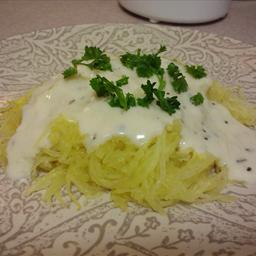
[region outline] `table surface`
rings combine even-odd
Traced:
[[[148,23],[148,20],[132,14],[126,11],[119,5],[117,0],[0,0],[0,40],[18,34],[26,33],[37,30],[70,25],[93,23]],[[250,44],[256,44],[256,0],[241,0],[239,1],[233,1],[231,8],[228,14],[225,18],[218,21],[200,25],[178,25],[187,28],[196,29],[203,32],[214,33],[223,36],[231,37]],[[175,26],[175,24],[169,24],[165,23],[164,25]]]

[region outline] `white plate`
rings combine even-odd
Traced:
[[[50,208],[39,201],[39,193],[27,198],[21,194],[27,183],[14,184],[1,173],[0,178],[0,255],[49,256],[58,255],[67,256],[98,255],[119,256],[140,255],[157,256],[167,255],[175,256],[188,255],[201,256],[256,255],[256,192],[255,185],[247,188],[227,187],[227,193],[237,195],[238,201],[227,204],[215,203],[186,205],[180,204],[167,210],[166,215],[160,215],[142,207],[131,205],[128,212],[123,212],[113,207],[113,203],[106,196],[90,201],[78,212],[73,205],[68,209],[63,209],[57,205]],[[147,51],[158,48],[160,43],[166,45],[169,51],[163,55],[179,59],[184,62],[201,63],[210,71],[211,75],[228,84],[241,84],[250,101],[256,103],[256,47],[228,38],[222,38],[212,34],[208,34],[172,27],[149,25],[81,25],[41,31],[12,37],[0,42],[0,100],[4,101],[15,97],[23,93],[29,88],[47,79],[54,74],[62,71],[72,59],[80,55],[85,45],[96,45],[112,52],[132,51],[138,48]]]

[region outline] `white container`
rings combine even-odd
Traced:
[[[195,23],[201,23],[213,21],[219,19],[223,17],[227,14],[229,9],[231,5],[231,0],[119,0],[120,5],[126,9],[134,13],[144,17],[149,18],[151,22],[156,22],[161,21],[165,22],[184,23],[188,24]]]

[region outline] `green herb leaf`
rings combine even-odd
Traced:
[[[109,94],[109,93],[102,78],[103,77],[101,77],[97,75],[97,77],[91,79],[90,81],[90,85],[95,91],[98,97],[108,96]]]
[[[86,60],[96,59],[100,57],[103,53],[103,52],[100,48],[96,47],[91,47],[85,46],[85,49],[83,59]]]
[[[115,93],[111,94],[109,102],[108,102],[110,106],[115,107],[119,107],[123,109],[127,110],[131,107],[136,106],[136,101],[134,95],[133,95],[130,93],[128,93],[125,95],[122,90],[118,87],[117,86]]]
[[[137,65],[136,72],[139,77],[150,78],[154,73],[154,69],[150,66],[147,64],[147,61],[145,57],[143,61],[142,61]]]
[[[133,94],[129,93],[126,94],[127,108],[130,109],[128,108],[136,106],[136,100]]]
[[[176,110],[180,108],[180,103],[177,99],[177,96],[170,97],[166,97],[165,99],[165,92],[160,90],[154,89],[154,93],[158,100],[157,101],[157,105],[162,109],[168,113],[170,115],[174,114],[176,111]]]
[[[198,66],[194,65],[186,65],[186,71],[193,77],[197,79],[199,79],[207,76],[206,72],[203,66],[201,65],[196,65]]]
[[[124,75],[123,74],[122,78],[116,81],[116,86],[120,87],[124,85],[128,84],[129,77]]]
[[[64,77],[64,79],[69,78],[77,74],[77,68],[75,67],[70,67],[68,68],[62,73]]]
[[[82,61],[82,59],[74,59],[73,58],[72,63],[75,68],[77,68],[77,64],[78,66]]]
[[[190,100],[193,105],[197,106],[203,103],[204,102],[204,98],[202,94],[200,93],[195,94],[194,96],[190,97]]]
[[[96,77],[91,79],[90,81],[90,85],[95,91],[98,97],[104,97],[108,96],[112,93],[115,92],[115,85],[110,81],[104,77],[97,75]]]
[[[160,90],[164,90],[166,83],[166,81],[164,79],[164,69],[162,68],[161,67],[158,71],[157,78],[158,76],[159,85],[158,89]]]
[[[180,74],[178,66],[173,63],[170,63],[167,68],[168,73],[170,77],[175,78],[177,78],[179,75]]]
[[[132,94],[128,93],[125,95],[122,89],[113,82],[108,80],[108,79],[99,75],[95,76],[97,77],[91,79],[90,81],[90,85],[95,91],[98,97],[109,97],[109,101],[108,102],[110,106],[115,107],[119,107],[123,109],[127,110],[131,107],[136,105],[136,101],[134,96]],[[124,78],[122,78],[117,81],[119,81]]]
[[[149,107],[149,106],[152,102],[154,99],[153,95],[154,87],[156,83],[151,83],[151,81],[149,80],[147,80],[147,84],[142,84],[141,87],[143,90],[145,94],[146,95],[142,98],[138,98],[137,101],[138,105],[142,106],[143,107]]]
[[[160,45],[160,47],[157,53],[155,54],[157,55],[161,53],[166,51],[167,50],[166,46],[162,45]]]
[[[106,54],[102,54],[102,55],[93,60],[92,62],[87,64],[88,63],[82,63],[80,64],[88,66],[91,69],[93,70],[94,69],[105,71],[107,70],[112,71],[112,68],[110,63],[110,59]]]
[[[80,59],[76,59],[72,60],[72,65],[74,66],[69,68],[63,72],[64,78],[67,78],[73,76],[77,74],[77,65],[83,65],[87,66],[91,69],[102,70],[108,70],[112,71],[112,67],[110,62],[110,58],[99,48],[95,47],[90,47],[86,46],[84,54]],[[92,61],[90,62],[88,64],[88,61]]]
[[[173,63],[170,63],[167,68],[168,73],[171,78],[173,78],[173,81],[171,83],[174,90],[174,91],[178,93],[185,92],[188,90],[188,85],[186,80],[182,73],[179,70],[178,66]]]
[[[176,79],[172,81],[172,86],[175,92],[179,93],[186,92],[188,89],[188,85],[186,81],[184,76],[182,75]]]
[[[142,50],[138,49],[136,54],[134,54],[127,52],[127,53],[120,56],[120,60],[122,64],[128,68],[133,69],[137,66],[137,63],[140,58],[140,55],[141,51]]]
[[[111,72],[112,68],[110,63],[110,59],[100,48],[94,47],[90,47],[86,46],[85,49],[84,55],[81,59],[80,65],[81,64],[88,66],[91,69],[106,70],[110,70]],[[90,60],[94,60],[90,63],[85,63],[81,61],[87,61]]]
[[[165,46],[160,46],[159,50],[154,54],[141,54],[141,50],[139,49],[138,49],[136,54],[132,54],[128,52],[125,54],[121,55],[120,60],[125,67],[132,69],[136,68],[136,72],[139,77],[142,77],[149,78],[154,75],[157,75],[160,85],[159,85],[162,90],[165,85],[165,83],[163,79],[163,73],[161,66],[161,59],[158,55],[163,52],[167,50]]]

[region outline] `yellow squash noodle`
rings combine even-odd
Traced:
[[[8,102],[6,106],[2,108],[0,108],[0,166],[6,166],[7,164],[6,148],[10,139],[16,131],[17,128],[21,122],[22,118],[22,108],[28,101],[30,97],[31,93],[30,92],[25,95],[15,100]]]
[[[227,87],[222,86],[218,81],[214,81],[212,85],[210,87],[207,92],[207,95],[208,99],[215,101],[221,104],[227,108],[235,119],[236,119],[243,124],[249,126],[255,126],[256,124],[256,108],[253,104],[248,103],[243,95],[240,91],[236,94],[235,95],[234,91]]]
[[[185,202],[190,203],[202,200],[209,200],[224,199],[228,196],[219,194],[228,181],[226,168],[220,166],[216,158],[208,153],[200,154],[191,149],[181,150],[179,147],[181,126],[179,121],[175,121],[166,127],[163,133],[141,146],[134,145],[127,137],[120,136],[115,137],[96,147],[94,151],[88,152],[84,145],[86,137],[80,133],[78,124],[61,116],[52,122],[50,129],[49,140],[51,144],[51,148],[43,148],[36,157],[34,168],[34,181],[27,191],[28,194],[45,189],[43,199],[49,203],[54,197],[64,204],[62,189],[79,206],[77,199],[72,191],[74,187],[81,193],[87,196],[96,194],[104,190],[110,191],[112,198],[117,206],[126,209],[128,202],[134,202],[151,208],[161,213],[164,207],[171,205],[177,202]]]

